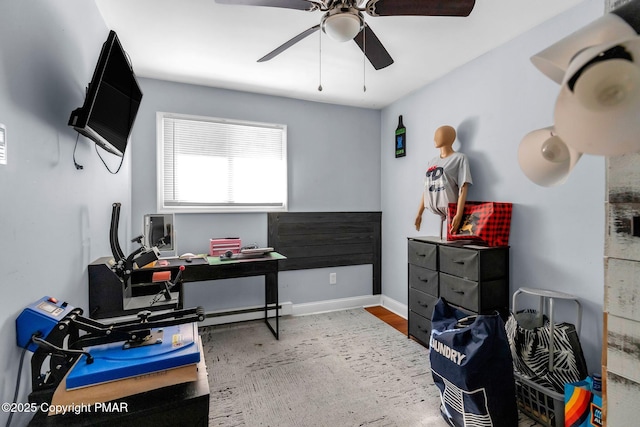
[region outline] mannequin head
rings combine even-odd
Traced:
[[[452,146],[456,138],[456,132],[454,128],[447,125],[445,125],[438,128],[435,132],[434,138],[435,148],[441,149],[446,148],[451,149]]]

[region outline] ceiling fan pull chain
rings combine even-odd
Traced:
[[[322,80],[322,30],[320,30],[319,33],[319,82],[318,91],[322,91],[323,90],[321,82]]]
[[[363,37],[363,50],[362,48],[363,54],[363,92],[366,92],[366,40],[366,33],[365,29],[366,23],[363,27],[362,33]]]

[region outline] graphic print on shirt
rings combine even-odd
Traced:
[[[433,165],[427,170],[426,174],[426,178],[429,185],[428,189],[430,193],[431,192],[437,192],[445,190],[444,170],[442,166]]]

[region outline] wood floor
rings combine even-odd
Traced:
[[[365,309],[370,313],[377,317],[383,321],[401,332],[406,335],[408,334],[408,324],[407,320],[396,314],[381,306],[365,307]]]

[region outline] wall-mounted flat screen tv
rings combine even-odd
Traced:
[[[83,106],[73,111],[68,124],[80,133],[90,139],[109,152],[119,156],[124,156],[129,136],[142,99],[142,94],[134,73],[126,54],[115,32],[110,30],[109,36],[103,46],[91,81],[88,87],[86,96]]]

